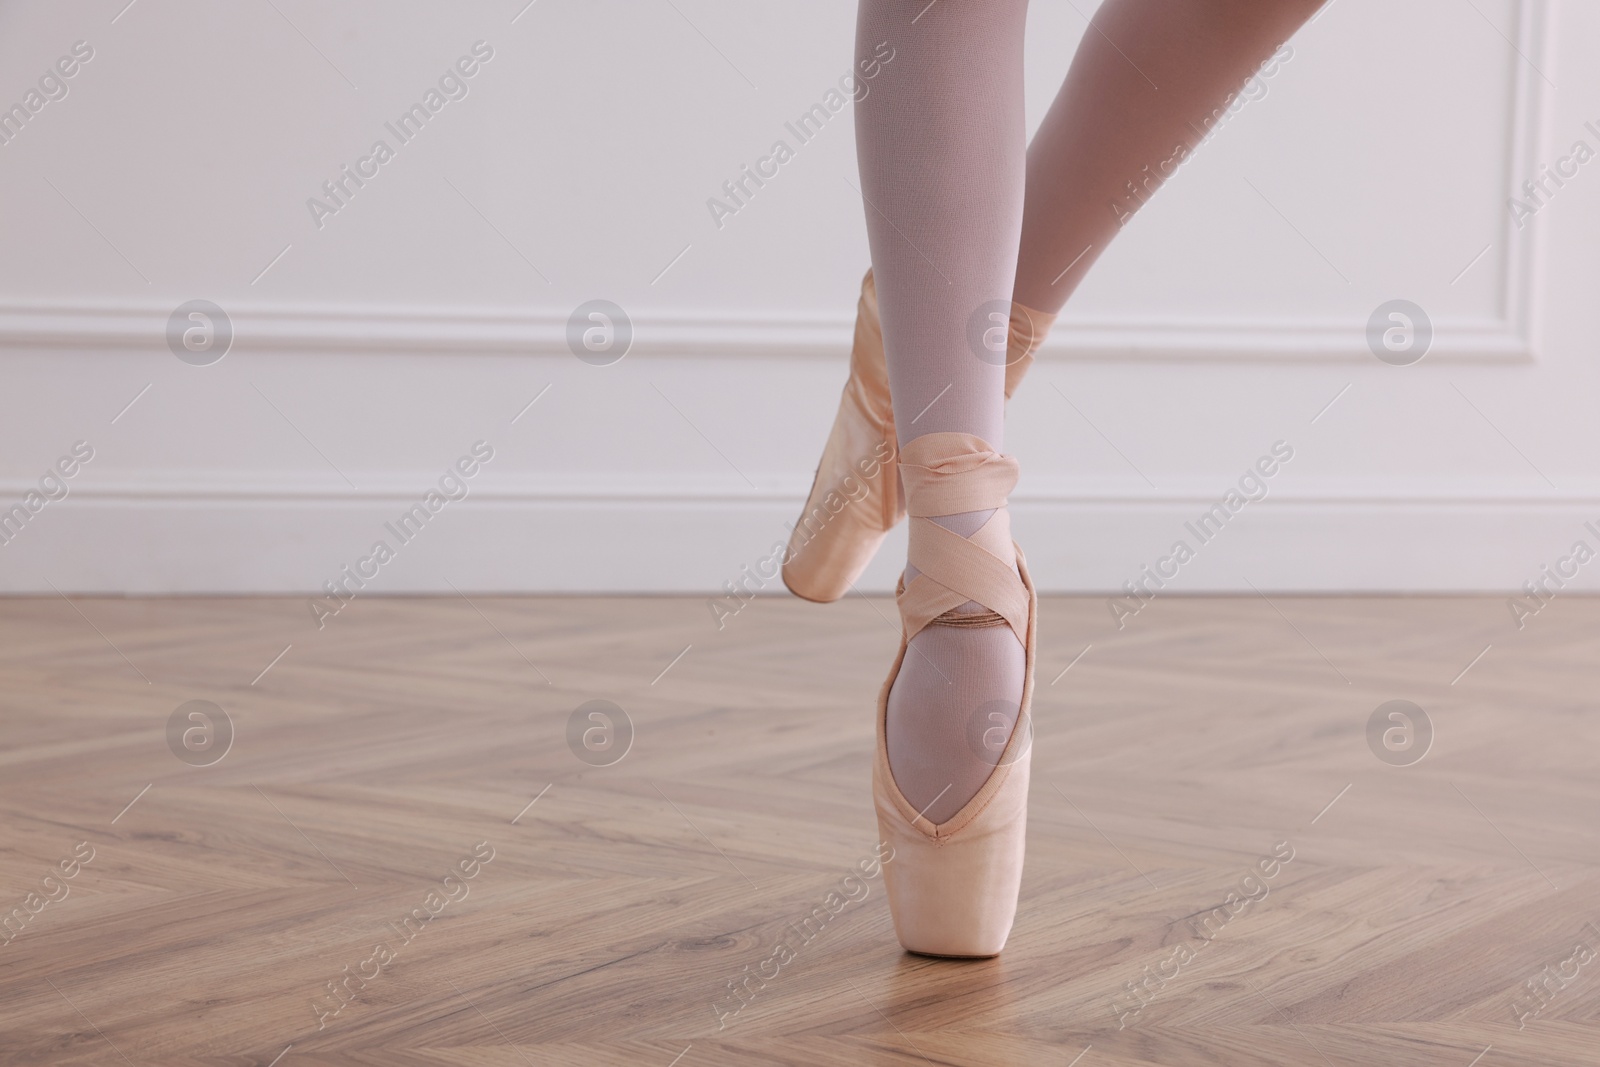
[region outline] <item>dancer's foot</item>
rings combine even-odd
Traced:
[[[889,695],[887,714],[888,759],[902,793],[934,824],[948,820],[976,794],[993,770],[1017,720],[1025,673],[1025,655],[1021,642],[1002,617],[977,602],[972,600],[943,614],[909,640],[908,653]],[[994,510],[928,518],[934,523],[960,536],[970,537],[994,519]],[[993,536],[1007,563],[1012,559],[1008,532]],[[912,584],[921,572],[908,565],[904,582]]]
[[[1017,478],[1017,463],[970,434],[934,433],[912,440],[901,453],[901,471],[912,521],[907,577],[898,600],[906,639],[880,699],[874,791],[881,834],[894,849],[895,861],[885,867],[891,910],[900,942],[911,951],[944,956],[990,956],[1001,951],[1014,915],[1023,861],[1030,733],[1025,724],[1032,690],[1035,597],[1019,552],[1010,540],[1005,498]]]
[[[874,278],[870,270],[863,280],[847,382],[803,512],[792,532],[781,575],[795,595],[818,602],[832,602],[845,594],[872,559],[887,532],[905,516],[904,503],[895,462],[896,440]],[[1005,395],[1009,398],[1032,363],[1056,316],[1014,304],[1011,311],[1006,356]]]

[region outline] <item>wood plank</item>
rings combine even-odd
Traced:
[[[1592,1064],[1600,1039],[1600,960],[1579,968],[1519,1030],[1513,1008],[1526,983],[1583,943],[1600,950],[1600,719],[1591,712],[1600,646],[1600,600],[1566,596],[1520,632],[1496,598],[1175,598],[1159,600],[1119,632],[1101,600],[1051,597],[1044,602],[1029,856],[1017,926],[1001,959],[963,964],[900,952],[877,881],[738,1012],[728,989],[875,844],[868,786],[872,702],[896,640],[890,603],[856,598],[830,607],[759,597],[719,630],[702,600],[665,598],[473,598],[360,599],[318,631],[303,601],[284,599],[0,600],[0,914],[20,904],[83,841],[95,855],[0,951],[0,1063],[267,1064],[674,1064],[1069,1064],[1396,1064]],[[1367,717],[1394,697],[1422,705],[1436,730],[1432,750],[1413,766],[1386,765],[1367,747]],[[588,766],[567,747],[568,716],[590,699],[615,701],[633,722],[633,748],[613,766]],[[221,705],[234,727],[233,748],[213,766],[190,766],[167,748],[172,710],[196,698]],[[1295,850],[1264,896],[1202,937],[1195,925],[1280,841]],[[495,853],[436,918],[398,927],[481,841]],[[362,966],[382,941],[394,958],[336,1013],[327,984]],[[1197,951],[1174,975],[1147,980],[1185,942]]]

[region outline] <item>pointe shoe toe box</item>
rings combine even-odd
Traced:
[[[918,830],[884,788],[874,789],[882,838],[894,849],[893,859],[883,865],[886,889],[894,903],[892,914],[897,938],[908,952],[940,957],[986,958],[998,955],[1004,947],[1014,919],[1021,882],[1029,771],[1027,758],[1002,771],[1005,780],[983,808],[964,823],[954,819],[931,837],[925,819]]]

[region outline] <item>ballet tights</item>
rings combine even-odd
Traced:
[[[927,433],[954,432],[976,435],[996,451],[1003,451],[1004,359],[1002,329],[998,353],[982,345],[990,310],[1008,311],[1022,223],[1026,141],[1022,103],[1022,46],[1027,0],[862,0],[858,10],[857,52],[866,56],[886,42],[893,55],[856,108],[858,161],[884,337],[894,418],[901,446]],[[1024,652],[1008,626],[949,627],[936,622],[914,636],[889,695],[886,731],[890,766],[900,790],[933,824],[945,821],[975,795],[996,761],[967,742],[970,718],[988,705],[1021,704]],[[976,532],[993,512],[930,517],[964,537]]]
[[[1048,314],[1058,312],[1086,273],[1140,206],[1178,169],[1220,119],[1234,94],[1319,7],[1323,0],[1106,0],[1093,15],[1064,81],[1028,148],[1024,218],[1014,292],[1016,302]]]
[[[1004,448],[1004,331],[997,329],[1012,301],[1054,314],[1120,229],[1211,128],[1231,94],[1318,8],[1319,0],[1106,0],[1095,13],[1061,89],[1030,146],[1025,145],[1022,69],[1026,0],[860,0],[856,48],[860,57],[892,55],[856,107],[858,159],[895,422],[901,446],[924,434],[949,431],[976,435],[998,452]],[[935,624],[915,635],[889,696],[886,728],[889,763],[900,791],[933,823],[945,822],[972,798],[992,771],[1021,702],[1025,652],[1009,627]],[[933,522],[969,537],[993,512],[933,517]],[[983,612],[985,606],[969,602],[957,611]]]

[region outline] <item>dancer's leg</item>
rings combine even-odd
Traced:
[[[1003,447],[1004,361],[1003,312],[998,352],[973,348],[969,326],[987,308],[1005,308],[1013,286],[1022,213],[1025,158],[1022,63],[1026,0],[929,3],[925,0],[861,0],[857,52],[865,57],[886,44],[894,58],[857,106],[858,153],[895,422],[900,445],[931,433],[973,434],[996,452]],[[916,635],[890,696],[887,727],[890,765],[901,791],[935,823],[947,819],[979,790],[1001,752],[967,744],[970,724],[993,707],[1014,720],[1022,692],[1025,653],[1009,627],[934,625]],[[936,524],[970,537],[994,512],[930,516]]]
[[[856,50],[867,57],[881,47],[893,48],[893,58],[856,107],[858,157],[896,427],[901,444],[925,433],[948,431],[972,433],[1000,448],[1003,434],[1003,360],[978,359],[967,341],[968,317],[982,304],[1010,299],[1022,217],[1026,135],[1023,110],[1022,45],[1027,0],[861,0]]]
[[[1062,304],[1125,222],[1184,153],[1192,148],[1263,58],[1315,10],[1319,0],[1106,0],[1086,34],[1068,77],[1029,150],[1021,253],[1015,276],[1005,392],[1016,389]],[[790,543],[783,579],[798,595],[825,602],[842,597],[866,567],[882,538],[900,519],[898,472],[878,468],[876,458],[909,418],[913,437],[943,420],[950,393],[922,412],[953,379],[943,368],[948,352],[961,359],[962,307],[936,299],[937,289],[915,277],[916,261],[897,267],[894,304],[903,351],[919,349],[929,357],[923,364],[901,368],[896,418],[891,417],[875,294],[864,285],[848,382],[812,490]],[[879,1],[863,6],[862,55],[881,69],[860,120],[884,116],[863,143],[863,167],[904,167],[904,175],[874,174],[868,185],[898,203],[897,184],[919,167],[939,167],[939,151],[958,136],[912,124],[894,130],[894,114],[915,117],[917,103],[892,87],[909,63],[882,61],[895,48],[916,68],[907,77],[920,83],[931,69],[948,69],[948,85],[965,86],[995,41],[988,36],[969,42],[919,39],[907,26],[934,25],[934,11],[969,4],[940,0],[924,14]],[[990,247],[965,238],[986,223],[1009,222],[1010,201],[1004,197],[954,206],[919,242],[939,269],[921,266],[952,297],[971,280],[940,274],[967,266],[960,258],[969,249]],[[876,257],[914,257],[875,207],[866,208]],[[833,500],[847,496],[856,502],[849,512],[824,521]],[[963,109],[930,98],[926,112],[953,115]],[[976,102],[973,110],[984,114],[997,91],[991,77],[982,88],[988,103]],[[982,423],[998,427],[998,410],[986,405]],[[954,163],[950,174],[968,173],[970,166]],[[928,137],[922,146],[892,143]],[[1009,157],[990,161],[997,167],[1010,167]],[[951,16],[958,23],[972,14],[959,10]],[[902,102],[878,110],[893,95]],[[972,271],[987,275],[987,261]]]
[[[1317,10],[1323,0],[1106,0],[1093,16],[1061,88],[1028,149],[1025,212],[1014,294],[1019,305],[1053,314],[1060,309],[1090,267],[1130,217],[1198,143],[1253,72]]]
[[[857,47],[865,57],[885,41],[895,52],[893,77],[880,79],[857,109],[858,148],[899,443],[939,430],[970,433],[1003,448],[1003,373],[996,363],[976,357],[968,335],[974,310],[1003,298],[1005,264],[1017,256],[1011,296],[1020,305],[1052,316],[1127,220],[1174,168],[1172,164],[1198,144],[1233,91],[1320,6],[1316,0],[1107,0],[1097,12],[1058,95],[1026,156],[1026,203],[1019,223],[1022,106],[1020,45],[1026,0],[979,4],[862,0]],[[1005,628],[935,626],[918,635],[889,699],[890,762],[902,791],[937,823],[955,812],[981,785],[992,765],[969,742],[975,717],[984,726],[988,709],[1017,706],[1024,657]],[[940,525],[967,536],[989,518],[989,512],[935,517]]]

